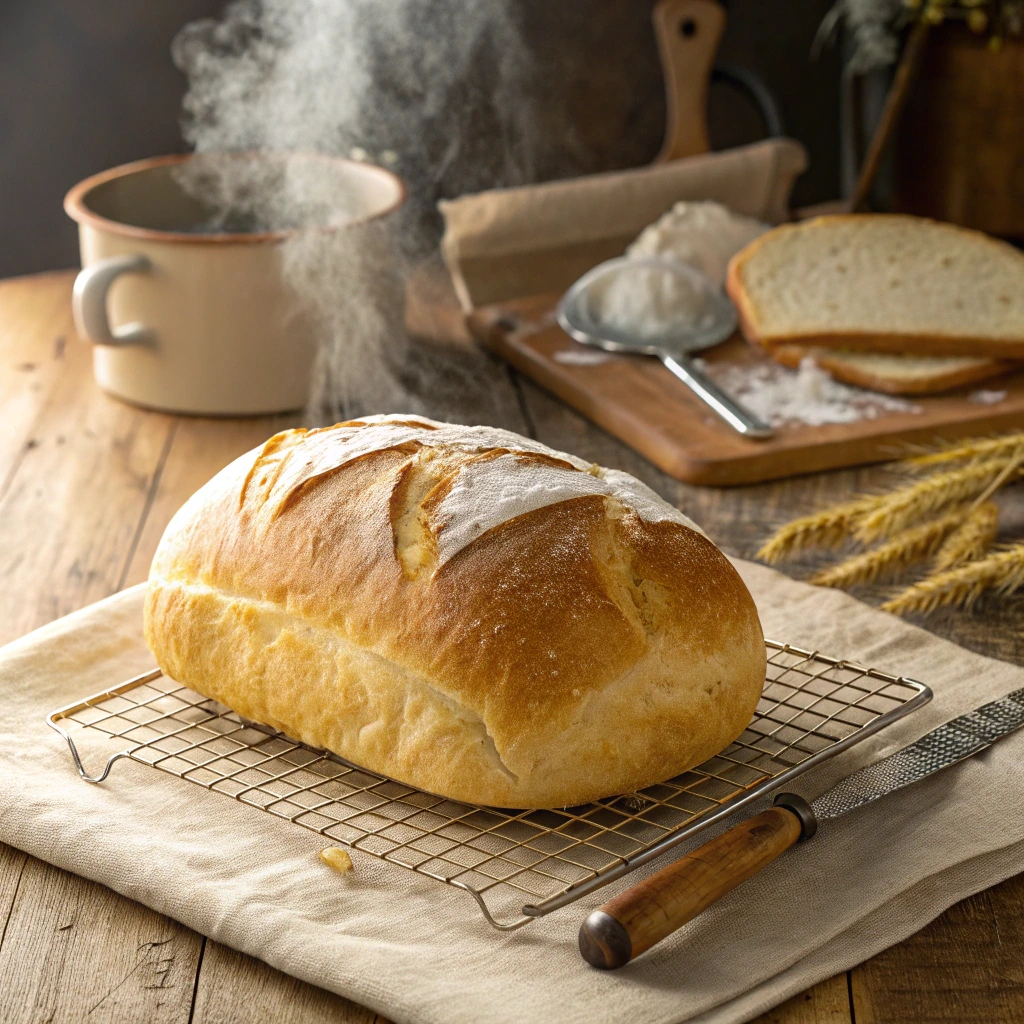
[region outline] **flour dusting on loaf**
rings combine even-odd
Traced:
[[[562,807],[641,788],[678,774],[722,749],[746,727],[760,695],[766,665],[763,639],[753,601],[731,564],[689,519],[629,474],[599,467],[505,430],[451,425],[411,416],[383,416],[318,429],[285,431],[229,466],[190,499],[169,525],[152,565],[145,619],[147,640],[167,675],[253,719],[400,781],[453,799],[509,807]]]
[[[511,452],[492,459],[470,461],[461,467],[449,491],[438,505],[435,521],[439,529],[438,549],[440,565],[486,533],[512,519],[550,505],[580,497],[599,495],[609,497],[649,522],[672,521],[695,530],[700,529],[690,520],[633,477],[595,466],[582,470],[576,467],[538,464]]]

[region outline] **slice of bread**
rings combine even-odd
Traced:
[[[799,345],[780,345],[768,353],[776,361],[795,370],[807,356],[835,379],[856,386],[895,395],[922,395],[939,393],[992,378],[1016,368],[1019,364],[981,357],[941,356],[912,356],[843,350],[828,350]]]
[[[833,349],[928,355],[989,356],[996,358],[1024,358],[1024,252],[981,233],[912,216],[866,214],[829,216],[776,228],[753,242],[731,260],[726,287],[737,308],[746,338],[770,350],[791,343]]]

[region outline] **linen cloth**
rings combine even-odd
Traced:
[[[446,224],[441,250],[464,310],[519,297],[567,289],[580,276],[601,261],[620,255],[639,233],[680,200],[715,200],[746,216],[778,224],[789,217],[789,197],[796,178],[807,166],[807,153],[799,141],[775,138],[746,146],[643,167],[527,186],[491,190],[438,203]]]
[[[316,852],[328,842],[298,826],[130,760],[118,761],[102,786],[79,781],[63,739],[44,725],[46,713],[152,667],[141,633],[141,586],[50,624],[0,651],[0,840],[101,883],[299,978],[340,993],[402,1024],[634,1021],[659,1024],[695,1019],[708,1024],[746,1020],[912,933],[957,900],[1024,869],[1024,817],[1018,811],[1024,784],[1024,735],[1013,735],[981,754],[926,781],[822,826],[815,840],[795,848],[646,955],[617,973],[598,973],[581,960],[575,942],[581,918],[628,882],[612,886],[513,933],[501,934],[487,926],[469,894],[355,852],[355,872],[341,877],[320,862]],[[794,789],[812,798],[849,772],[905,744],[945,720],[1024,684],[1024,669],[975,655],[836,592],[813,588],[753,563],[737,563],[759,606],[767,636],[919,679],[935,690],[933,703],[808,773]]]

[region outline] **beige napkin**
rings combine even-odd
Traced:
[[[775,223],[788,219],[790,194],[795,179],[807,166],[806,150],[795,140],[777,138],[743,147],[635,169],[469,195],[439,204],[446,223],[442,251],[464,310],[517,297],[564,289],[595,264],[620,254],[640,232],[680,200],[716,200],[738,213]]]
[[[602,974],[584,965],[575,946],[579,922],[612,888],[506,936],[490,929],[467,894],[356,852],[354,875],[338,877],[315,856],[325,843],[300,827],[134,762],[118,761],[106,783],[94,787],[78,780],[63,740],[43,724],[47,712],[151,667],[140,629],[141,590],[137,587],[54,623],[0,650],[0,840],[102,883],[300,978],[348,996],[399,1022],[642,1022],[742,1021],[907,936],[954,902],[1024,868],[1024,819],[1018,811],[1024,776],[1024,735],[1012,736],[981,755],[921,784],[823,826],[816,839],[795,849],[647,955],[617,974]],[[811,588],[758,565],[740,562],[739,567],[756,597],[767,635],[919,678],[935,689],[935,702],[807,775],[799,790],[811,797],[860,765],[904,744],[942,721],[1024,684],[1024,670],[965,651],[835,592]]]

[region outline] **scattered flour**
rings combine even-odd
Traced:
[[[875,419],[888,413],[921,413],[921,408],[901,399],[864,390],[835,381],[809,358],[804,358],[797,372],[772,363],[747,365],[712,364],[700,359],[695,360],[706,373],[730,395],[772,426],[796,423],[817,426],[828,424],[844,424],[866,419]]]
[[[594,466],[582,471],[566,466],[549,466],[525,461],[513,451],[490,459],[470,461],[462,465],[447,494],[441,499],[427,523],[436,537],[439,566],[484,534],[506,522],[540,508],[587,496],[602,496],[615,498],[647,522],[673,521],[701,533],[698,526],[641,482],[624,472]],[[429,445],[432,439],[428,433],[422,440]]]
[[[969,394],[968,400],[974,404],[987,405],[994,405],[1006,399],[1008,393],[1004,390],[993,390],[979,389]]]
[[[560,350],[554,353],[553,357],[555,361],[564,365],[577,366],[596,366],[612,360],[612,356],[606,352],[580,348]]]
[[[700,270],[718,286],[724,285],[728,263],[732,256],[771,227],[766,223],[736,214],[720,203],[709,201],[688,202],[682,200],[657,221],[645,229],[625,252],[629,258],[666,257],[688,264]]]

